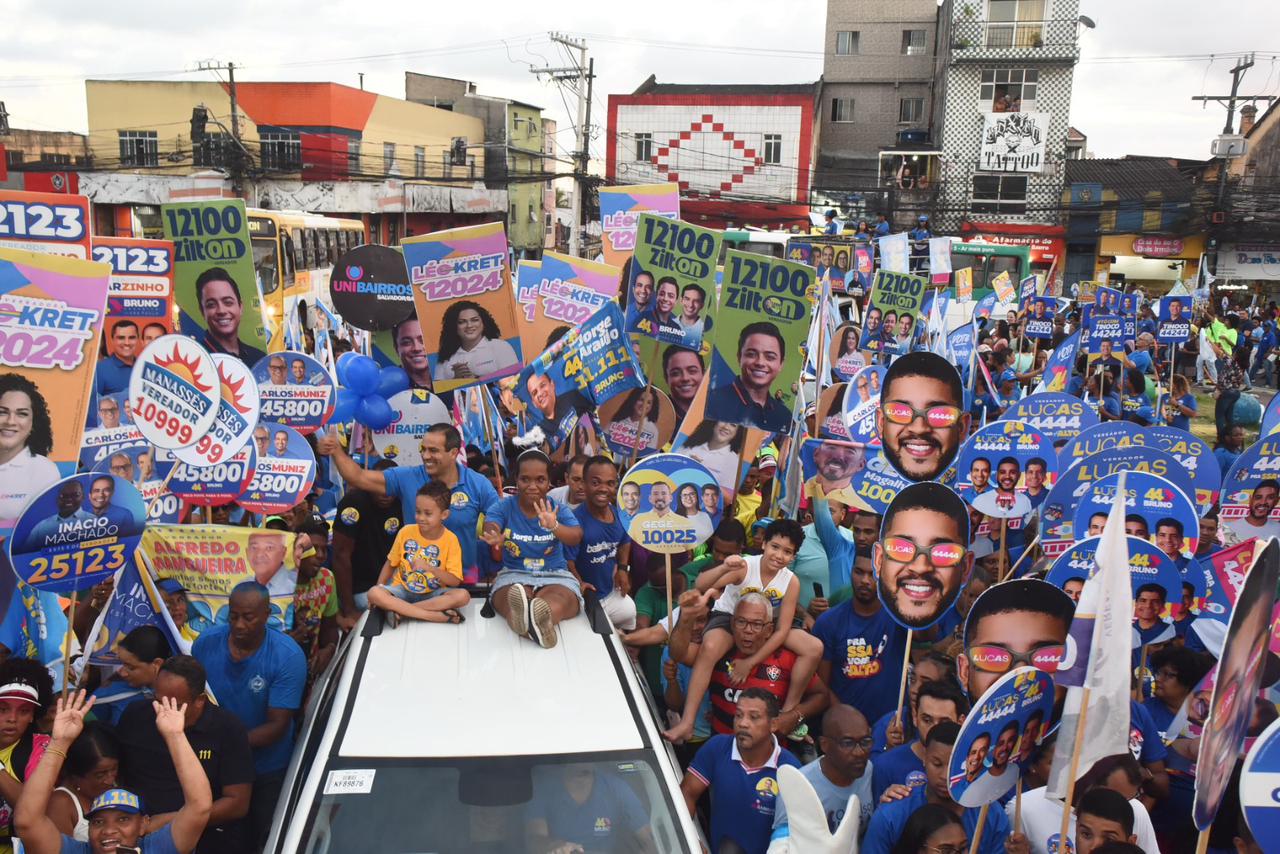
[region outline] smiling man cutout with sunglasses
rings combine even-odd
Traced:
[[[902,490],[890,505],[883,521],[880,540],[873,549],[873,562],[878,584],[879,597],[900,624],[911,629],[924,629],[936,622],[954,602],[972,567],[973,556],[969,549],[969,517],[967,507],[955,492],[940,484],[927,482],[914,484]]]
[[[1074,612],[1074,603],[1064,592],[1046,582],[1034,579],[1016,579],[993,586],[978,598],[968,616],[964,632],[964,652],[957,656],[958,677],[965,686],[973,703],[1001,676],[1018,666],[1032,666],[1049,673],[1055,672],[1064,653],[1067,634]]]
[[[954,460],[969,427],[970,415],[963,409],[963,386],[956,368],[939,355],[929,352],[914,352],[897,359],[885,374],[877,418],[877,425],[885,456],[897,471],[911,481],[932,481],[939,477]]]

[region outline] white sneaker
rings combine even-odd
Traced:
[[[501,591],[506,598],[508,612],[506,616],[506,621],[513,632],[520,636],[528,636],[530,625],[530,606],[524,586],[520,584],[513,584]]]
[[[551,607],[548,602],[542,599],[534,598],[530,604],[531,626],[531,635],[543,648],[550,649],[557,645],[558,639]]]

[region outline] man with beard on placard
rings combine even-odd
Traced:
[[[928,482],[914,484],[902,490],[889,506],[883,522],[880,539],[873,548],[873,560],[880,598],[899,623],[910,629],[926,629],[939,619],[954,602],[972,567],[973,556],[968,547],[970,530],[968,510],[957,494],[945,485]]]
[[[963,408],[963,387],[956,368],[940,356],[929,352],[914,352],[901,357],[890,366],[884,377],[877,422],[885,456],[897,471],[911,481],[928,481],[936,479],[952,463],[969,428],[970,416]]]

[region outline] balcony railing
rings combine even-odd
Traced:
[[[952,38],[952,59],[957,62],[1007,58],[1074,61],[1080,57],[1077,36],[1078,21],[1073,18],[1035,21],[999,21],[959,20],[955,22]]]

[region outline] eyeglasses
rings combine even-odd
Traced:
[[[938,543],[924,549],[908,539],[900,537],[885,537],[879,542],[885,554],[894,562],[907,563],[913,561],[918,554],[925,554],[928,561],[934,568],[947,568],[960,564],[968,550],[960,543]]]
[[[901,401],[888,401],[882,403],[881,409],[886,419],[893,424],[904,425],[910,424],[918,417],[922,417],[928,426],[934,428],[949,428],[955,426],[961,418],[962,411],[959,407],[948,405],[940,405],[921,410]]]
[[[753,632],[759,632],[763,630],[766,624],[765,621],[749,620],[736,616],[733,620],[734,627],[745,630],[749,629]]]
[[[1036,647],[1026,653],[1017,653],[1002,645],[987,644],[970,647],[967,651],[967,656],[971,664],[980,671],[988,673],[1003,674],[1021,664],[1029,665],[1044,672],[1051,673],[1055,672],[1065,652],[1065,644],[1047,644]]]
[[[837,739],[833,739],[834,743],[842,750],[847,751],[855,751],[863,753],[871,752],[874,742],[872,736],[867,736],[860,739],[848,737]]]

